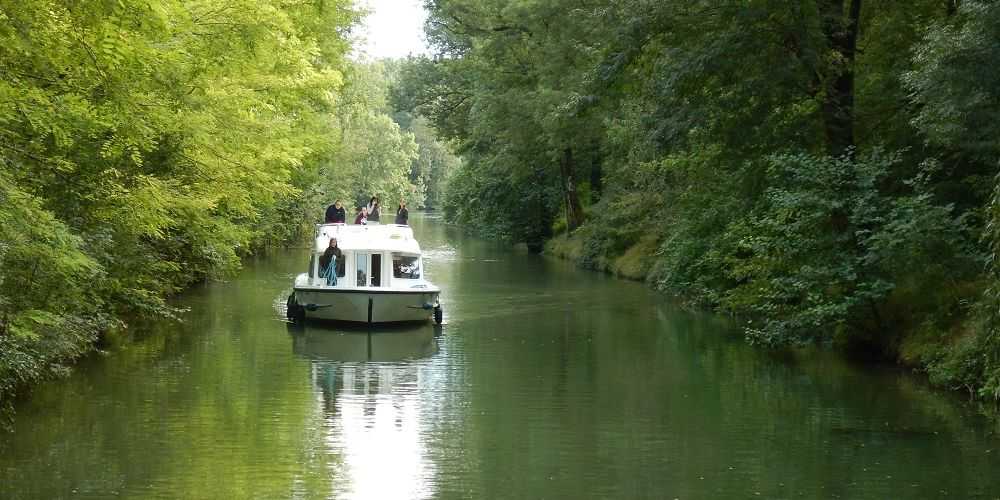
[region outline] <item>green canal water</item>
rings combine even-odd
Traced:
[[[292,279],[309,260],[302,250],[251,260],[238,278],[197,288],[177,300],[190,310],[183,323],[164,323],[135,334],[140,340],[84,361],[70,378],[47,384],[19,406],[13,433],[0,435],[0,498],[519,498],[1000,498],[1000,439],[997,426],[960,397],[931,390],[918,378],[898,370],[859,367],[822,353],[777,357],[744,345],[735,327],[718,317],[683,312],[645,286],[575,269],[571,265],[470,238],[431,216],[417,216],[413,224],[426,252],[426,275],[442,287],[445,323],[368,331],[327,325],[288,328],[281,311]]]

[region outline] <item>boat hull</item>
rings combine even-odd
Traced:
[[[304,318],[366,323],[381,323],[423,321],[432,319],[435,307],[438,303],[439,291],[345,290],[341,289],[301,288],[296,287],[294,291],[294,301],[303,308]]]

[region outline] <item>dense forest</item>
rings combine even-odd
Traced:
[[[895,360],[926,371],[933,382],[988,399],[1000,399],[1000,301],[995,258],[1000,245],[1000,71],[1000,3],[977,0],[674,1],[670,0],[428,0],[427,34],[435,55],[407,59],[391,91],[393,106],[425,118],[465,159],[448,188],[445,208],[448,218],[481,233],[576,259],[582,265],[644,279],[694,305],[739,316],[749,341],[774,348],[820,342],[871,358]]]
[[[38,381],[65,372],[69,362],[92,350],[109,331],[128,335],[126,319],[183,316],[166,299],[193,283],[226,277],[240,267],[240,258],[271,246],[300,242],[336,198],[352,207],[378,193],[387,205],[404,199],[414,207],[441,204],[443,180],[458,160],[434,138],[425,121],[388,107],[388,85],[397,69],[392,64],[352,59],[352,31],[365,14],[351,0],[95,0],[89,1],[23,0],[0,2],[0,415],[10,415],[13,395]]]

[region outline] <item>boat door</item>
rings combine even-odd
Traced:
[[[362,287],[382,287],[382,254],[356,253],[357,279],[357,286]]]
[[[370,283],[372,287],[381,287],[382,267],[382,254],[371,254],[371,281]]]

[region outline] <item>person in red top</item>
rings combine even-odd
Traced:
[[[367,225],[367,207],[360,207],[355,220],[353,224],[360,225]]]

